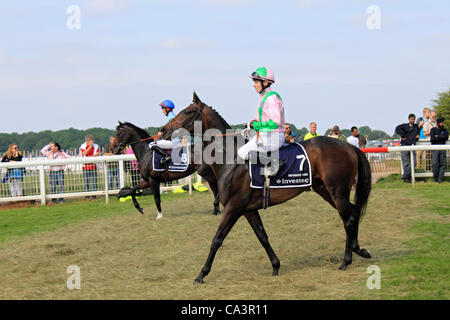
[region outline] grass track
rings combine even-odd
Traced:
[[[306,193],[284,204],[260,212],[272,246],[281,260],[280,277],[272,277],[269,260],[245,219],[240,219],[219,250],[211,272],[203,285],[193,287],[192,282],[205,260],[220,218],[212,215],[212,194],[178,195],[166,195],[163,199],[164,218],[160,221],[154,221],[156,211],[151,197],[143,200],[146,211],[144,217],[137,213],[130,202],[120,203],[113,200],[107,207],[102,200],[74,203],[42,208],[28,208],[0,212],[0,271],[0,299],[12,299],[240,299],[448,299],[450,282],[448,266],[449,204],[450,183],[438,185],[430,183],[418,184],[415,190],[391,177],[382,180],[374,187],[367,212],[359,232],[360,245],[372,251],[373,259],[367,260],[354,255],[354,262],[345,273],[337,270],[344,253],[345,232],[337,212],[313,192]],[[366,289],[367,266],[377,264],[381,269],[381,290]],[[77,264],[81,270],[82,290],[68,290],[66,267]]]

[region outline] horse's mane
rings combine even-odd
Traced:
[[[221,124],[224,128],[225,129],[231,129],[231,127],[221,115],[212,107],[208,106],[213,113],[221,123]]]
[[[145,130],[131,123],[127,122],[126,122],[122,124],[133,129],[138,134],[140,138],[146,138],[150,137],[149,133]]]

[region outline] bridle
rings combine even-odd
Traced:
[[[172,131],[174,131],[180,128],[183,128],[187,130],[191,127],[200,115],[203,110],[204,106],[204,104],[203,104],[199,107],[197,107],[195,111],[190,110],[186,110],[182,111],[186,114],[190,114],[189,113],[195,112],[194,116],[190,118],[186,119],[182,122],[178,120],[175,118],[171,119],[166,126],[170,127],[169,128],[168,132],[165,133],[164,138],[168,136],[174,132]],[[174,130],[173,125],[174,121],[175,122],[179,124],[179,128],[178,128]]]
[[[121,142],[119,140],[117,146],[116,151],[121,151],[125,149],[127,145],[131,145],[132,146],[138,143],[148,141],[154,141],[153,135],[152,137],[145,138],[130,142],[126,144],[124,144]],[[120,129],[124,130],[123,128]]]

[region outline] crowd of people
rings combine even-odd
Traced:
[[[342,133],[338,125],[336,125],[329,131],[328,137],[335,138],[340,140],[345,141],[359,148],[365,148],[367,143],[367,139],[364,135],[360,135],[357,127],[353,126],[351,129],[351,136],[345,137]],[[290,126],[287,122],[285,125],[284,139],[286,143],[300,142],[300,138],[296,138],[296,134],[292,131]],[[312,121],[309,125],[309,132],[303,137],[303,141],[311,139],[320,135],[317,131],[317,123]]]
[[[449,137],[447,129],[445,127],[445,120],[443,117],[437,118],[437,112],[428,108],[423,108],[423,116],[418,118],[416,123],[416,118],[415,114],[408,114],[408,122],[401,124],[396,127],[395,131],[400,137],[402,146],[410,146],[415,145],[420,138],[425,139],[429,138],[432,145],[445,145]],[[423,158],[425,158],[425,168],[429,170],[431,162],[431,168],[433,175],[433,180],[438,183],[443,183],[445,171],[447,165],[446,150],[420,150],[416,152],[405,151],[401,152],[401,156],[403,168],[403,174],[402,178],[406,183],[410,183],[412,178],[411,173],[411,164],[415,167],[418,163],[418,168],[421,169]],[[411,162],[411,154],[413,158]]]
[[[416,145],[418,140],[430,138],[431,145],[445,144],[448,139],[448,132],[445,127],[444,118],[437,118],[436,111],[424,107],[422,116],[417,119],[413,113],[408,116],[408,122],[398,125],[394,131],[400,136],[401,146],[407,146]],[[413,165],[420,169],[424,163],[426,170],[432,170],[434,181],[439,183],[443,181],[447,162],[445,150],[438,150],[428,151],[420,150],[413,153]],[[1,183],[9,182],[10,193],[13,198],[23,196],[23,190],[22,185],[25,173],[25,168],[9,168]],[[65,165],[54,165],[49,167],[50,194],[63,194],[65,190]],[[364,148],[367,143],[367,138],[360,134],[356,125],[351,128],[351,136],[345,137],[337,124],[329,132],[328,137],[345,141],[359,148]],[[98,191],[97,181],[98,177],[96,163],[85,163],[82,167],[83,191]],[[73,157],[61,150],[59,143],[52,141],[41,149],[41,154],[50,160],[67,159]],[[79,155],[83,157],[95,157],[100,155],[100,149],[92,135],[87,135],[84,142],[79,149]],[[108,162],[107,165],[109,190],[119,189],[120,185],[119,167],[117,162]],[[17,144],[13,143],[9,146],[8,150],[4,155],[1,162],[21,162],[23,157]],[[405,150],[401,155],[403,170],[402,180],[411,183],[411,152]],[[139,182],[139,165],[137,161],[130,161],[125,168],[131,174],[133,186]],[[292,131],[290,126],[287,122],[284,127],[284,139],[286,143],[300,142],[300,138]],[[116,155],[115,149],[118,143],[116,136],[110,136],[109,143],[105,146],[103,155],[107,156]],[[309,131],[302,140],[308,140],[320,136],[317,130],[317,123],[312,121],[309,125]],[[133,154],[132,148],[128,146],[122,153],[127,154]],[[54,198],[53,203],[64,202],[63,198]],[[94,195],[85,199],[96,199]]]
[[[5,175],[0,183],[4,184],[8,181],[11,197],[19,197],[23,196],[23,183],[26,170],[23,168],[8,168]],[[48,170],[49,174],[50,194],[63,194],[65,191],[65,177],[66,165],[51,165]],[[98,176],[96,163],[84,163],[82,167],[83,191],[97,191],[98,187],[97,182]],[[72,157],[62,150],[61,146],[58,142],[52,141],[41,149],[40,153],[49,160],[71,159]],[[100,155],[100,147],[96,144],[93,135],[87,135],[84,142],[79,149],[79,155],[83,157],[95,157]],[[108,186],[109,190],[120,189],[119,167],[117,162],[107,162],[108,178]],[[8,150],[4,155],[1,162],[21,162],[23,158],[22,153],[15,142],[9,146]],[[131,161],[126,170],[131,172],[133,186],[138,183],[139,175],[139,165],[137,161]],[[109,143],[104,148],[103,155],[107,156],[116,155],[117,138],[111,135]],[[51,199],[53,203],[64,203],[63,197]],[[128,154],[133,153],[131,147],[127,147],[122,153]],[[86,196],[87,200],[97,198],[94,196],[90,197]]]

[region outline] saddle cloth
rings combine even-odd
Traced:
[[[189,145],[185,146],[180,146],[175,148],[171,150],[167,150],[165,151],[170,152],[171,156],[171,160],[167,166],[168,171],[173,172],[183,172],[187,170],[190,162],[190,154]],[[162,155],[156,152],[153,152],[153,157],[152,162],[154,171],[166,171],[166,166],[162,165],[160,162],[162,158]]]
[[[279,169],[275,176],[270,177],[270,188],[308,187],[312,185],[311,170],[310,162],[307,154],[303,146],[296,142],[294,143],[283,145],[279,150],[279,158],[284,164]],[[256,162],[256,157],[250,157],[249,166],[249,173],[251,178],[251,182],[250,186],[253,188],[263,188],[265,179],[263,173],[264,165]]]

